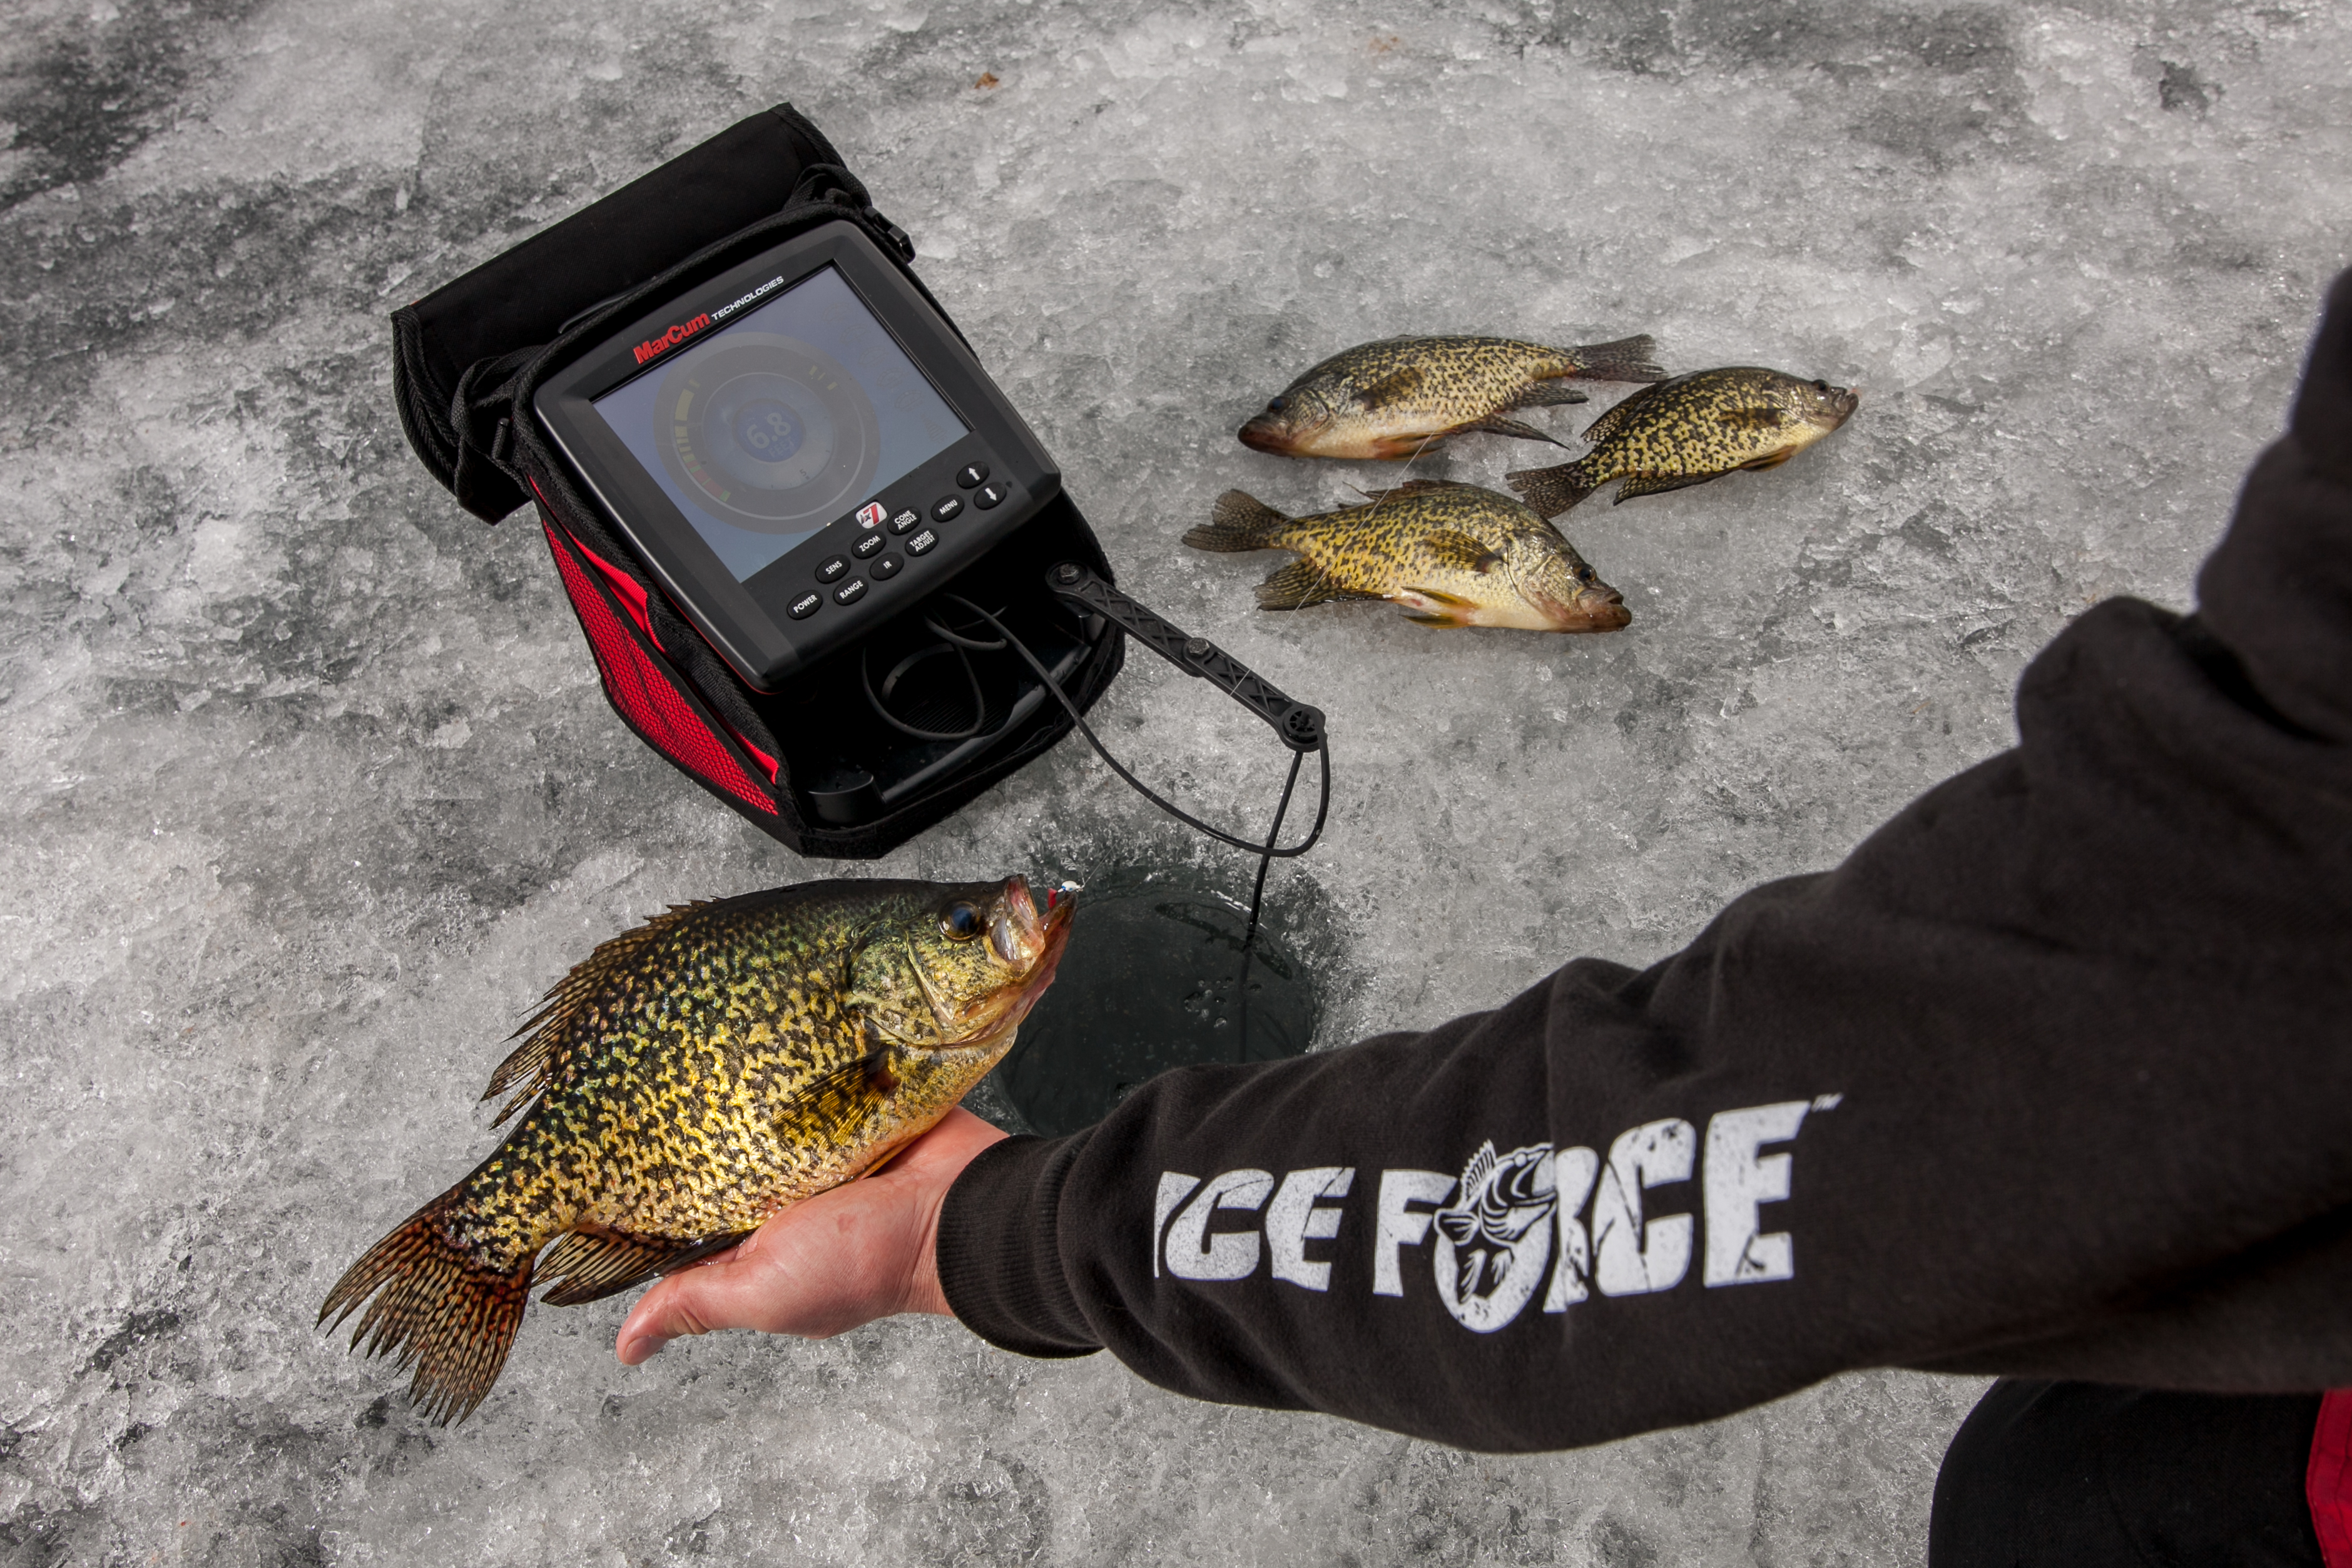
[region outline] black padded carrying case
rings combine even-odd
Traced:
[[[750,822],[802,854],[861,859],[885,854],[1052,746],[1073,722],[1058,702],[1036,702],[977,756],[884,810],[855,824],[825,820],[795,772],[813,765],[800,732],[822,712],[831,744],[859,710],[838,689],[857,676],[853,649],[816,663],[776,693],[754,690],[708,645],[599,510],[528,409],[541,380],[646,306],[818,224],[846,218],[862,225],[935,310],[939,304],[912,270],[913,243],[880,213],[824,135],[787,104],[756,114],[394,313],[395,393],[404,428],[417,456],[465,509],[488,524],[532,503],[614,710],[642,740]],[[1052,564],[1072,559],[1111,577],[1092,530],[1065,493],[949,585],[961,592],[1015,595],[1034,589]],[[1090,706],[1119,670],[1125,646],[1117,626],[1090,627],[1088,652],[1064,689],[1080,710]]]

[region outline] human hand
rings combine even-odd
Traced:
[[[809,1338],[826,1338],[880,1317],[906,1311],[951,1315],[937,1280],[935,1246],[940,1210],[950,1186],[975,1155],[1007,1135],[959,1106],[877,1173],[818,1194],[776,1214],[746,1241],[706,1263],[661,1279],[641,1299],[617,1332],[615,1352],[623,1364],[641,1365],[675,1337],[739,1327]]]

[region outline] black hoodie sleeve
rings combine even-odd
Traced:
[[[2288,434],[2259,460],[2188,619],[2130,600],[2102,604],[2057,637],[2024,673],[2016,703],[2021,745],[1921,796],[1829,873],[1760,886],[1727,907],[1689,948],[1643,972],[1581,959],[1494,1012],[1286,1063],[1170,1073],[1073,1138],[1010,1141],[982,1154],[950,1192],[937,1248],[941,1284],[961,1320],[998,1345],[1038,1355],[1107,1348],[1153,1383],[1205,1399],[1322,1411],[1479,1449],[1556,1448],[1721,1415],[1849,1369],[1888,1364],[2236,1391],[2352,1384],[2352,274],[2337,281]]]

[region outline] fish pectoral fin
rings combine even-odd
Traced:
[[[1386,403],[1409,397],[1419,392],[1425,382],[1420,367],[1406,365],[1358,390],[1353,398],[1360,406],[1369,409],[1378,407]]]
[[[1439,530],[1427,534],[1421,542],[1420,552],[1429,565],[1485,574],[1502,563],[1501,555],[1473,536],[1453,530]],[[1421,594],[1444,604],[1469,605],[1470,599],[1426,589],[1416,589]]]
[[[1621,504],[1623,500],[1638,497],[1664,493],[1707,482],[1721,476],[1715,474],[1686,475],[1637,476],[1624,479],[1612,504]]]
[[[1310,563],[1300,559],[1275,571],[1255,590],[1258,606],[1269,610],[1288,610],[1325,602],[1376,596],[1341,586]]]
[[[1540,441],[1561,446],[1568,445],[1545,432],[1496,413],[1455,427],[1447,434],[1458,434],[1475,431],[1518,438]]]
[[[889,1065],[891,1051],[878,1049],[810,1080],[793,1094],[776,1118],[778,1129],[790,1141],[796,1132],[824,1141],[840,1141],[854,1133],[897,1088],[897,1079]]]
[[[1742,465],[1743,468],[1749,471],[1760,471],[1775,468],[1788,461],[1795,453],[1794,447],[1780,450]]]
[[[602,1225],[585,1224],[562,1237],[541,1262],[538,1277],[554,1281],[540,1299],[543,1304],[557,1306],[583,1304],[614,1295],[655,1276],[670,1273],[740,1243],[752,1233],[746,1229],[691,1239],[638,1234]]]

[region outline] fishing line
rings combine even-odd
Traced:
[[[1331,796],[1331,769],[1328,736],[1318,740],[1316,749],[1319,761],[1318,804],[1314,824],[1300,842],[1286,847],[1280,845],[1280,835],[1306,754],[1295,749],[1270,831],[1263,842],[1246,840],[1224,832],[1187,813],[1150,788],[1108,752],[1076,705],[1033,652],[992,615],[957,595],[941,595],[941,598],[958,605],[987,624],[1024,660],[1065,709],[1097,755],[1128,784],[1161,811],[1212,838],[1257,856],[1258,863],[1242,946],[1242,967],[1236,995],[1236,1061],[1246,1059],[1247,983],[1255,939],[1260,924],[1264,892],[1272,859],[1304,856],[1318,840],[1325,827]],[[934,631],[941,631],[936,622],[927,622]]]

